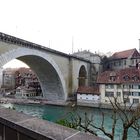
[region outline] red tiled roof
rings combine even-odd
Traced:
[[[82,93],[85,94],[83,93],[94,94],[99,94],[99,87],[97,86],[95,87],[79,87],[77,91],[77,93]]]
[[[97,79],[97,83],[101,84],[102,82],[102,84],[105,83],[103,84],[110,83],[117,83],[115,84],[119,83],[117,84],[126,83],[139,83],[140,81],[140,69],[134,68],[125,68],[127,69],[123,69],[114,71],[106,71],[100,74]],[[113,72],[113,76],[112,74]],[[115,79],[112,79],[113,78]]]
[[[131,49],[119,52],[114,53],[111,57],[111,59],[116,59],[127,58],[131,56],[134,57],[138,57],[139,56],[140,58],[140,55],[136,49],[134,48],[135,49]]]

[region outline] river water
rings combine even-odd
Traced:
[[[100,110],[96,108],[82,107],[78,107],[74,108],[70,107],[57,106],[49,105],[27,105],[9,104],[4,104],[1,106],[8,108],[12,108],[14,107],[17,111],[22,112],[23,112],[26,114],[38,117],[39,118],[47,120],[54,122],[58,121],[57,120],[65,118],[69,112],[75,112],[79,114],[83,119],[85,112],[86,112],[89,117],[92,116],[95,124],[100,125],[101,123],[102,117],[101,112],[104,112],[105,114],[105,128],[107,131],[111,131],[112,125],[112,120],[110,116],[111,116],[111,110],[103,109],[100,112]],[[121,135],[122,129],[121,122],[120,120],[117,124],[115,134],[115,140],[121,140]],[[131,130],[130,128],[128,137],[129,136],[128,140],[140,140],[140,136],[139,138],[136,133],[135,133],[132,128]],[[109,139],[108,138],[104,136],[104,134],[99,131],[97,131],[97,134],[101,137],[105,138]]]

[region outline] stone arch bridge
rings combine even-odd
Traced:
[[[43,97],[48,99],[49,100],[62,100],[66,101],[70,95],[72,95],[77,90],[78,86],[88,86],[90,82],[90,68],[91,62],[87,60],[77,57],[60,52],[49,48],[44,47],[40,45],[33,43],[2,33],[0,33],[0,67],[1,67],[5,64],[13,59],[17,59],[22,61],[28,65],[37,75],[39,79],[40,83],[43,93]],[[78,82],[81,80],[83,82]],[[78,84],[80,83],[81,85]]]

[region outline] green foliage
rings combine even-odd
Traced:
[[[62,119],[55,122],[59,124],[67,127],[76,129],[76,128],[75,124],[74,124],[70,122],[66,119]]]
[[[74,112],[75,113],[69,112],[71,113],[68,113],[66,117],[62,119],[57,121],[56,123],[57,123],[64,126],[75,129],[86,132],[90,133],[97,136],[96,132],[93,130],[91,130],[90,125],[92,123],[92,119],[91,118],[89,119],[87,115],[87,113],[85,113],[83,119],[82,118],[78,113]]]
[[[78,125],[76,119],[75,118],[75,114],[74,114],[70,112],[70,113],[67,114],[66,117],[57,121],[56,122],[56,123],[70,128],[77,129],[78,129]]]

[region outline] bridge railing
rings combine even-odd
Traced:
[[[0,41],[1,41],[12,44],[17,44],[17,45],[26,47],[33,48],[46,51],[53,53],[55,53],[63,56],[66,57],[72,58],[88,62],[89,64],[90,62],[90,61],[80,57],[75,56],[61,52],[55,50],[41,45],[38,45],[38,44],[27,41],[13,36],[5,34],[5,33],[0,32]]]
[[[32,117],[28,115],[26,115],[20,112],[21,113],[14,111],[16,110],[0,108],[0,140],[102,140],[102,139],[97,137],[82,133],[82,132],[65,127],[54,123],[39,119],[35,117]]]

